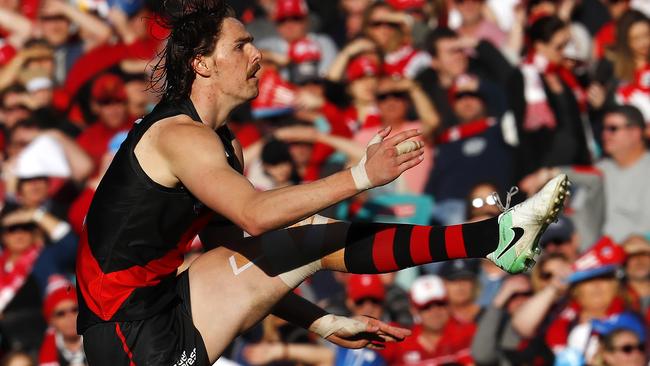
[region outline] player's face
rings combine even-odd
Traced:
[[[246,101],[255,98],[258,93],[258,79],[256,74],[260,67],[261,53],[252,43],[253,38],[245,29],[244,25],[235,18],[226,18],[222,25],[221,34],[214,51],[207,59],[213,63],[216,71],[214,79],[214,85],[223,94],[236,100]]]

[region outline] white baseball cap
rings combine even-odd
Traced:
[[[424,306],[432,301],[443,300],[447,300],[447,293],[443,281],[439,276],[433,275],[427,275],[419,277],[415,280],[411,287],[410,293],[413,304],[417,306]]]

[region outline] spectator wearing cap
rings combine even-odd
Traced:
[[[77,139],[80,146],[91,156],[96,168],[100,165],[102,157],[108,148],[108,142],[117,132],[129,130],[133,122],[128,113],[127,104],[127,97],[124,82],[119,76],[110,73],[101,75],[93,82],[91,94],[93,109],[98,116],[98,120],[90,126],[85,129]]]
[[[587,355],[587,360],[593,355],[594,349],[588,349],[590,322],[595,319],[603,319],[626,310],[626,305],[619,292],[620,288],[620,282],[618,272],[625,259],[625,254],[622,248],[608,238],[604,238],[575,261],[572,267],[573,273],[567,277],[567,282],[570,286],[570,294],[571,300],[568,304],[553,321],[547,331],[545,337],[547,344],[556,355],[568,348],[577,350],[582,353]]]
[[[262,51],[265,57],[283,67],[283,76],[288,80],[295,83],[304,83],[324,76],[339,51],[334,43],[328,35],[308,32],[308,18],[309,10],[305,0],[277,0],[273,16],[279,36],[265,37],[256,42],[256,46]]]
[[[526,275],[514,275],[506,279],[492,303],[486,309],[477,324],[477,331],[472,341],[472,356],[478,365],[494,365],[507,366],[524,364],[533,360],[537,361],[540,356],[529,347],[530,343],[519,334],[513,327],[511,321],[512,314],[525,303],[533,293],[530,280]]]
[[[54,274],[69,273],[74,265],[77,243],[76,237],[71,233],[69,225],[44,211],[29,209],[18,209],[4,215],[2,222],[2,237],[3,251],[0,257],[0,294],[0,326],[4,350],[19,347],[28,350],[37,350],[45,327],[43,322],[41,305],[49,277]]]
[[[496,47],[500,49],[506,46],[507,36],[499,27],[499,26],[488,19],[484,17],[486,5],[484,0],[454,0],[455,9],[457,9],[461,17],[461,25],[457,30],[460,35],[483,40],[489,41]]]
[[[567,23],[554,16],[544,16],[535,21],[529,29],[528,35],[530,39],[531,46],[527,56],[519,69],[515,71],[509,84],[508,92],[517,124],[519,139],[517,154],[516,178],[520,179],[542,167],[566,165],[588,165],[592,163],[586,130],[582,121],[585,116],[587,104],[585,92],[573,73],[562,64],[564,57],[563,51],[570,40],[570,31]]]
[[[647,326],[636,314],[627,312],[619,315],[615,315],[602,321],[594,321],[593,327],[595,333],[599,335],[598,342],[599,345],[597,353],[590,364],[597,366],[620,366],[618,365],[640,366],[647,365],[648,357],[646,346],[646,332]]]
[[[622,245],[626,254],[626,258],[624,266],[625,280],[625,295],[630,304],[631,308],[641,314],[646,314],[650,306],[650,242],[645,238],[641,236],[630,236]]]
[[[386,344],[387,348],[380,352],[389,364],[399,365],[404,364],[447,364],[472,365],[473,361],[470,352],[471,340],[476,330],[475,325],[461,324],[450,315],[446,290],[442,279],[434,275],[426,275],[416,279],[411,288],[410,293],[414,318],[419,319],[412,329],[412,335],[406,338],[403,342]]]
[[[475,38],[461,37],[453,30],[443,27],[439,27],[429,33],[426,40],[426,48],[431,58],[431,64],[417,76],[417,80],[439,111],[444,128],[449,128],[458,124],[458,120],[450,101],[450,91],[455,83],[456,79],[466,74],[478,75],[479,80],[479,87],[487,102],[488,114],[494,116],[501,116],[507,109],[507,104],[504,87],[507,83],[513,70],[512,66],[505,58],[502,53],[489,42]]]
[[[540,239],[539,243],[545,253],[557,253],[562,255],[571,262],[575,261],[578,257],[580,253],[580,240],[578,235],[572,222],[568,217],[561,215],[558,220],[558,221],[551,224],[549,226]]]
[[[252,364],[266,364],[270,362],[287,361],[326,366],[346,366],[350,365],[367,366],[383,366],[387,364],[377,352],[370,349],[350,349],[337,346],[333,348],[320,345],[316,345],[289,343],[276,343],[271,343],[248,346],[244,352],[246,360]],[[381,319],[383,315],[383,306],[385,298],[385,289],[379,275],[351,274],[348,278],[347,285],[346,304],[352,315],[363,315]]]
[[[432,195],[436,200],[433,216],[438,221],[444,224],[454,224],[466,220],[465,199],[472,187],[481,182],[492,182],[496,184],[497,190],[503,192],[513,184],[513,147],[517,142],[516,129],[511,112],[499,119],[488,115],[487,101],[484,95],[487,91],[481,90],[478,77],[471,75],[463,75],[456,80],[450,90],[449,100],[459,124],[455,126],[439,131],[436,137],[436,151],[433,171],[427,183],[426,192]]]
[[[86,366],[87,364],[83,348],[82,337],[77,335],[76,324],[76,317],[78,313],[78,302],[75,287],[64,276],[50,276],[43,306],[43,314],[49,325],[40,349],[39,366]]]
[[[479,290],[477,281],[478,277],[479,265],[478,261],[466,260],[454,260],[445,262],[441,267],[439,271],[439,276],[444,280],[450,312],[453,318],[463,324],[475,324],[479,318],[482,311],[481,307],[476,301]]]
[[[407,14],[394,8],[389,3],[377,2],[368,7],[364,15],[363,30],[363,35],[373,41],[384,55],[383,72],[388,77],[413,79],[422,71],[430,66],[431,59],[430,55],[412,46],[410,34],[413,20]],[[399,3],[399,1],[392,1],[392,3]]]

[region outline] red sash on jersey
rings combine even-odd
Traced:
[[[23,285],[32,270],[32,268],[39,255],[41,250],[36,245],[32,245],[32,247],[28,249],[15,261],[10,266],[7,263],[11,254],[5,250],[0,256],[0,312],[6,308]]]

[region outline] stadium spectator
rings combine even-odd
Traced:
[[[475,324],[461,324],[451,316],[446,290],[442,279],[434,275],[425,275],[417,279],[413,284],[410,292],[412,304],[412,312],[415,318],[419,320],[412,329],[412,335],[402,342],[389,345],[379,353],[385,358],[389,365],[409,364],[413,365],[438,364],[452,363],[462,365],[473,365],[469,347],[476,328]]]
[[[451,316],[460,323],[465,324],[475,324],[480,317],[482,310],[476,299],[479,290],[477,280],[479,261],[463,260],[455,260],[446,262],[441,266],[438,274],[444,281],[447,296],[448,306]]]
[[[0,361],[0,365],[5,366],[35,366],[36,364],[30,355],[24,352],[20,351],[12,351],[3,356]]]
[[[617,40],[616,29],[616,21],[630,8],[629,4],[630,0],[601,0],[607,7],[611,20],[602,26],[594,36],[594,44],[593,48],[594,52],[594,58],[600,58],[605,56],[608,47],[615,45]]]
[[[43,314],[49,326],[39,353],[39,366],[87,366],[81,336],[77,335],[76,328],[76,316],[78,312],[78,305],[75,287],[68,280],[61,276],[50,276],[43,307]]]
[[[78,144],[91,156],[96,168],[100,166],[102,157],[108,148],[108,143],[113,136],[121,131],[128,130],[132,125],[134,121],[132,117],[128,115],[127,102],[127,95],[123,80],[118,76],[114,74],[105,74],[100,76],[93,82],[91,94],[93,104],[93,108],[98,116],[98,120],[84,130],[77,140]]]
[[[639,236],[630,236],[622,245],[626,253],[626,259],[624,267],[625,275],[625,286],[626,296],[631,308],[640,314],[646,314],[650,306],[650,242],[643,237]]]
[[[594,327],[595,332],[599,335],[599,348],[597,353],[590,364],[598,366],[616,366],[621,365],[640,366],[647,365],[648,358],[645,345],[647,324],[643,324],[639,317],[631,313],[624,313],[618,316],[613,316],[603,321],[595,322]]]
[[[335,58],[338,51],[335,44],[330,37],[324,34],[317,34],[308,32],[308,17],[309,11],[305,0],[277,0],[273,16],[279,36],[264,37],[257,42],[257,47],[263,52],[264,56],[282,67],[287,79],[293,82],[300,82],[300,75],[306,74],[311,75],[324,76]]]
[[[547,230],[540,239],[540,245],[546,254],[556,253],[561,255],[571,262],[575,261],[578,257],[580,253],[580,239],[571,220],[565,216],[560,216],[557,222],[550,224]]]
[[[461,24],[457,31],[459,35],[488,41],[498,48],[502,48],[506,45],[507,37],[505,33],[500,29],[498,25],[494,23],[490,20],[485,18],[485,0],[454,0],[455,8],[459,11],[461,18]]]
[[[434,210],[434,218],[444,224],[455,224],[465,220],[465,199],[473,186],[481,182],[488,181],[498,184],[496,191],[504,191],[512,185],[512,158],[513,148],[506,141],[506,136],[511,135],[510,144],[516,143],[516,130],[511,113],[502,118],[488,117],[487,101],[480,89],[478,77],[468,75],[464,75],[456,79],[450,91],[449,100],[459,124],[439,132],[436,139],[436,153],[434,159],[434,168],[428,180],[425,191],[436,199],[436,206]]]
[[[571,71],[562,66],[563,52],[569,41],[570,33],[566,23],[556,17],[545,16],[534,22],[529,32],[531,48],[523,64],[514,74],[509,87],[509,94],[517,123],[520,144],[516,154],[518,160],[516,177],[522,178],[542,167],[577,164],[586,165],[592,163],[585,128],[582,121],[586,106],[585,93]]]
[[[597,165],[604,175],[604,195],[606,203],[605,220],[603,232],[619,242],[634,234],[646,235],[650,230],[650,195],[645,187],[649,185],[650,173],[650,154],[646,149],[643,134],[645,123],[641,114],[637,109],[631,106],[621,106],[611,109],[605,116],[603,126],[603,150],[610,156],[600,161]]]
[[[405,12],[398,11],[387,3],[377,2],[368,7],[364,16],[363,29],[363,34],[375,43],[384,55],[383,72],[388,77],[413,79],[423,70],[429,67],[432,58],[426,52],[414,48],[410,39],[412,21]]]
[[[511,322],[511,315],[533,294],[529,278],[524,275],[514,275],[506,279],[492,303],[485,310],[477,324],[477,330],[471,346],[472,356],[478,365],[496,365],[505,366],[522,364],[532,359],[536,356],[521,349],[522,344],[529,343],[513,329]]]
[[[18,122],[29,117],[31,113],[31,109],[29,107],[26,89],[21,85],[15,84],[6,88],[5,88],[0,96],[2,103],[1,114],[0,116],[3,128],[7,132],[11,130]]]

